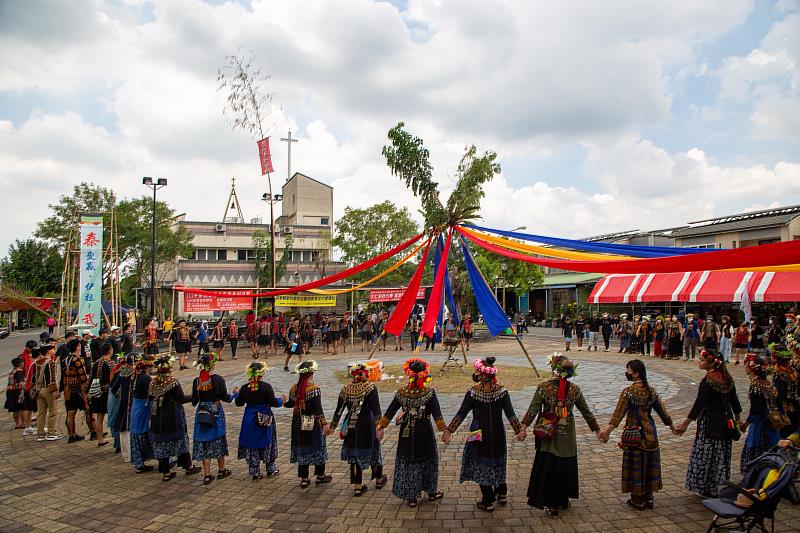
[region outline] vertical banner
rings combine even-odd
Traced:
[[[271,157],[269,142],[269,136],[258,141],[257,142],[258,147],[259,151],[259,155],[261,166],[262,175],[274,172],[272,164]]]
[[[81,241],[80,256],[79,302],[77,320],[81,330],[86,329],[91,330],[94,335],[98,335],[101,322],[102,256],[103,220],[101,215],[81,214],[80,237]]]

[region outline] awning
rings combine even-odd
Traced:
[[[752,302],[793,302],[800,301],[800,272],[751,272],[705,271],[699,272],[643,274],[637,275],[608,275],[598,282],[588,299],[587,303],[627,303],[676,301],[681,302],[740,302],[746,289]]]

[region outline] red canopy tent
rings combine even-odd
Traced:
[[[741,302],[745,288],[752,302],[793,302],[800,301],[800,272],[755,272],[705,271],[701,272],[609,275],[598,282],[587,300],[589,304],[615,303],[666,302],[670,301],[687,302]]]

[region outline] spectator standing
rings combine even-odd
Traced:
[[[583,345],[584,331],[586,323],[582,314],[579,314],[576,319],[574,323],[575,335],[577,339],[578,351],[583,351]]]
[[[720,335],[721,334],[719,326],[714,320],[713,315],[709,314],[706,319],[702,327],[701,334],[701,341],[705,349],[716,351],[718,350]]]
[[[695,359],[698,343],[700,339],[699,329],[699,325],[697,320],[692,313],[687,314],[683,330],[683,342],[684,356],[685,360]]]
[[[587,344],[587,350],[591,351],[592,346],[596,352],[598,349],[598,339],[600,332],[601,321],[598,317],[598,313],[594,312],[588,322],[589,332],[589,340]]]

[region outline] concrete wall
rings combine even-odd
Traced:
[[[296,173],[283,187],[282,215],[289,224],[312,225],[323,225],[323,219],[327,219],[327,226],[333,226],[333,189],[302,174]]]

